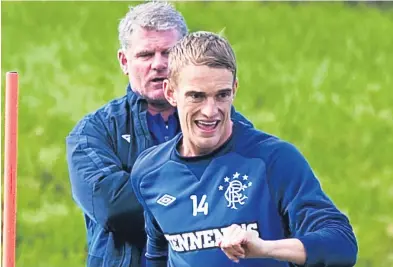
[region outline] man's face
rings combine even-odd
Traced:
[[[164,97],[162,84],[164,79],[167,78],[168,72],[168,50],[179,40],[180,35],[176,29],[161,31],[149,30],[139,27],[132,33],[130,42],[131,44],[127,51],[119,50],[118,57],[122,69],[125,74],[129,76],[129,80],[132,88],[134,90],[146,98],[150,102],[163,104],[167,102]]]
[[[166,80],[164,83],[165,96],[172,105],[177,106],[180,122],[184,138],[183,141],[183,150],[187,156],[193,156],[205,154],[211,152],[220,146],[228,139],[232,132],[232,123],[230,119],[230,113],[234,95],[237,88],[237,83],[234,83],[234,77],[230,70],[222,68],[213,68],[206,66],[202,66],[188,65],[181,69],[177,77],[176,85],[171,84]]]

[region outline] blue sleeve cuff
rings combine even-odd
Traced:
[[[314,265],[318,263],[322,258],[323,260],[324,249],[319,245],[322,241],[320,236],[317,234],[312,233],[298,238],[302,243],[305,249],[306,255],[306,260],[305,264],[306,266],[310,265]]]

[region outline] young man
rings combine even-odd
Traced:
[[[146,229],[148,236],[147,250],[148,266],[190,266],[194,267],[255,266],[284,267],[299,265],[312,266],[354,266],[357,256],[357,242],[347,217],[339,211],[322,190],[316,177],[302,154],[291,144],[230,118],[230,111],[237,88],[235,55],[229,43],[223,38],[209,32],[198,32],[187,35],[171,49],[169,57],[169,76],[164,82],[165,97],[172,106],[177,107],[182,132],[169,142],[144,151],[137,160],[131,175],[136,196],[145,209]]]
[[[184,17],[169,4],[162,2],[147,2],[131,8],[119,24],[119,39],[121,47],[118,52],[118,59],[123,73],[128,76],[129,83],[126,95],[110,102],[94,112],[86,116],[76,125],[67,138],[67,158],[73,198],[84,213],[87,232],[88,250],[87,267],[101,266],[128,267],[141,266],[141,256],[145,241],[143,210],[135,197],[130,180],[130,172],[138,155],[147,148],[173,138],[180,130],[175,108],[168,103],[164,97],[162,83],[168,73],[168,50],[188,32]],[[232,109],[234,118],[245,119]]]

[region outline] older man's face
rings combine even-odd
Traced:
[[[119,51],[119,60],[124,73],[128,75],[132,89],[142,95],[151,103],[163,104],[167,102],[163,93],[163,80],[167,78],[168,72],[168,51],[181,37],[178,31],[174,29],[162,31],[148,30],[141,27],[135,30],[131,36],[130,45],[127,51]]]

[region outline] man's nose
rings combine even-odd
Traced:
[[[155,53],[155,55],[153,59],[152,65],[152,69],[159,71],[165,70],[167,68],[168,62],[168,57],[163,55],[160,53]]]
[[[213,118],[217,115],[218,111],[218,107],[216,102],[214,98],[212,97],[208,97],[203,105],[201,109],[201,113],[208,118]]]

